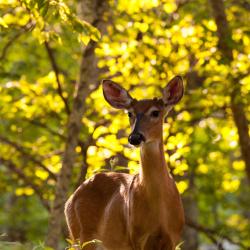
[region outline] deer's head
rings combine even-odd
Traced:
[[[128,114],[132,131],[128,139],[130,144],[137,146],[144,142],[145,143],[161,139],[162,137],[162,127],[164,119],[167,114],[175,104],[179,102],[183,95],[184,90],[182,78],[180,76],[176,76],[169,82],[163,90],[162,96],[161,100],[156,98],[152,99],[137,100],[131,97],[128,91],[116,83],[110,80],[102,80],[103,93],[106,100],[112,107],[119,109],[123,109],[128,111]]]

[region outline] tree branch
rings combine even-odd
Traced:
[[[24,32],[20,32],[16,34],[12,37],[13,38],[9,40],[5,45],[2,50],[2,52],[0,56],[0,61],[4,60],[6,56],[8,50],[11,46],[23,33]]]
[[[67,192],[69,188],[73,168],[76,155],[75,149],[79,142],[79,136],[82,125],[82,116],[87,108],[85,100],[91,92],[98,87],[99,81],[99,75],[100,71],[97,65],[98,59],[95,55],[96,42],[91,41],[84,50],[82,54],[79,76],[79,80],[77,83],[75,90],[72,110],[70,114],[68,124],[67,137],[61,170],[57,181],[54,204],[50,216],[48,231],[48,236],[45,244],[55,249],[58,249],[58,245],[60,233],[62,224],[60,219],[63,215],[64,205],[67,198]],[[108,0],[99,0],[93,1],[87,0],[81,2],[83,6],[82,10],[86,13],[87,12],[93,16],[91,24],[93,24],[103,33],[107,23],[103,19],[104,14],[106,14],[108,9]],[[91,7],[91,9],[87,8]]]
[[[20,31],[15,34],[5,45],[2,50],[2,52],[0,56],[0,61],[4,60],[6,56],[8,51],[12,45],[18,38],[32,27],[32,25],[33,24],[29,23],[24,26],[22,26]]]
[[[179,12],[181,8],[192,1],[193,0],[176,0],[176,5],[177,7],[175,11],[169,15],[169,19],[168,17],[170,23],[172,23],[174,21],[175,17],[175,15]]]
[[[209,228],[199,224],[193,221],[188,218],[186,218],[186,225],[196,230],[205,234],[209,238],[210,238],[219,248],[221,244],[220,240],[221,242],[222,239],[227,241],[234,245],[236,245],[242,247],[243,249],[250,250],[250,246],[246,246],[240,242],[237,242],[226,235],[223,234],[214,229]],[[221,248],[218,249],[223,249]]]
[[[43,194],[40,190],[40,187],[38,186],[19,169],[11,160],[4,159],[3,157],[0,157],[0,164],[2,164],[6,167],[12,172],[18,175],[26,184],[27,185],[31,187],[34,191],[41,201],[44,207],[48,210],[49,210],[49,203],[43,198]]]
[[[14,148],[19,152],[26,158],[32,162],[38,165],[44,170],[49,173],[49,175],[52,179],[56,180],[56,175],[50,170],[40,161],[35,158],[36,157],[31,154],[26,152],[26,151],[23,146],[20,145],[12,141],[7,138],[0,135],[0,141],[2,141],[4,143],[9,145]]]
[[[58,93],[62,100],[65,106],[66,113],[69,115],[70,113],[70,109],[68,104],[68,100],[63,96],[63,91],[59,76],[59,68],[56,62],[56,60],[52,49],[47,41],[44,43],[48,54],[49,60],[50,58],[51,65],[55,74],[56,78],[57,85],[57,89]]]
[[[63,140],[67,139],[66,138],[64,135],[56,131],[55,131],[49,127],[45,124],[37,120],[33,120],[25,118],[24,120],[32,124],[33,125],[43,128],[49,132],[51,134],[57,136]]]
[[[96,140],[94,140],[93,135],[96,130],[99,126],[107,126],[109,122],[110,121],[104,120],[101,121],[96,123],[95,125],[92,133],[88,135],[87,139],[83,142],[79,141],[79,143],[78,143],[81,148],[81,151],[83,162],[79,177],[75,185],[75,189],[76,188],[85,180],[87,171],[88,170],[87,155],[87,151],[90,146],[95,144]]]

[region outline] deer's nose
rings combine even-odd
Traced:
[[[139,133],[134,133],[130,134],[130,135],[128,139],[129,143],[133,145],[137,146],[143,141],[145,141],[145,139],[143,135]]]

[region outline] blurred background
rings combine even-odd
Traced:
[[[183,199],[187,220],[187,224],[183,236],[181,250],[250,250],[250,143],[249,131],[250,109],[250,4],[249,0],[85,0],[0,0],[0,249],[65,249],[68,235],[64,220],[63,210],[64,202],[81,182],[100,171],[113,171],[137,173],[139,164],[139,151],[130,147],[127,140],[129,132],[127,115],[108,106],[103,97],[99,82],[104,78],[112,79],[127,89],[136,99],[161,97],[161,90],[174,75],[182,75],[185,83],[185,95],[181,102],[171,111],[164,126],[165,153],[169,168],[176,181]]]

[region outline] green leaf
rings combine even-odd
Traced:
[[[40,12],[43,17],[45,17],[48,12],[50,4],[49,5],[49,1],[46,1],[42,6]]]

